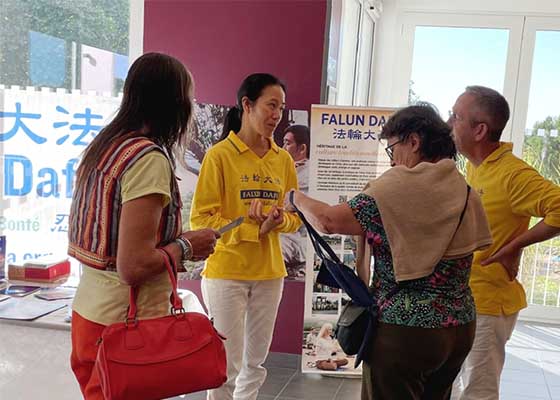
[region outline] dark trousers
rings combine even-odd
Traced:
[[[366,361],[363,366],[362,385],[362,400],[438,400],[449,399],[453,382],[459,371],[472,346],[475,333],[476,323],[474,322],[456,327],[431,329],[379,323],[377,332]]]

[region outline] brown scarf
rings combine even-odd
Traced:
[[[445,159],[436,163],[422,162],[412,168],[397,166],[387,171],[378,178],[369,182],[362,193],[374,198],[378,207],[391,249],[395,277],[398,282],[425,277],[431,274],[440,260],[461,258],[490,245],[492,240],[484,210],[478,194],[471,190],[463,219],[458,229],[459,219],[464,208],[467,195],[467,184],[451,159]],[[365,236],[357,236],[357,263],[359,276],[368,284],[371,258],[371,247],[365,241]]]

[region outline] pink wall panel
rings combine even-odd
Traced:
[[[145,15],[144,50],[165,52],[176,57],[186,64],[196,79],[196,99],[203,103],[233,104],[238,86],[245,76],[254,72],[270,72],[284,80],[288,87],[288,107],[294,109],[309,109],[310,104],[319,103],[320,99],[324,36],[326,16],[326,0],[258,0],[248,1],[226,0],[221,1],[209,0],[145,0]]]

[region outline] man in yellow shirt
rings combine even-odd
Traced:
[[[467,181],[479,194],[486,212],[494,244],[486,250],[474,253],[470,283],[477,309],[477,321],[476,334],[473,346],[454,385],[452,399],[469,400],[493,400],[499,398],[500,377],[505,358],[505,346],[513,331],[520,310],[527,306],[524,290],[517,277],[522,250],[529,245],[549,239],[560,233],[560,188],[544,178],[536,170],[512,154],[512,143],[499,142],[502,132],[509,118],[509,106],[504,97],[493,89],[480,86],[469,86],[463,94],[459,96],[453,108],[448,122],[451,126],[458,151],[468,158]],[[541,217],[541,221],[529,230],[530,217]]]

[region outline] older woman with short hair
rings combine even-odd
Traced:
[[[362,192],[346,203],[331,206],[298,192],[294,193],[294,203],[317,229],[326,233],[357,235],[358,246],[357,263],[359,276],[370,285],[371,292],[380,309],[377,332],[364,361],[362,399],[390,400],[425,399],[436,400],[449,398],[452,383],[472,345],[475,331],[475,306],[469,286],[469,278],[473,251],[489,246],[491,238],[478,194],[470,190],[455,165],[456,150],[448,126],[431,106],[408,106],[393,115],[382,130],[381,137],[387,141],[386,150],[393,168],[368,183]],[[375,260],[373,276],[370,283],[370,262],[372,254]]]

